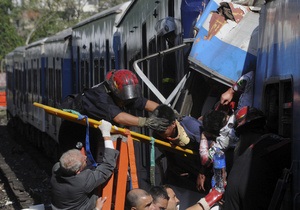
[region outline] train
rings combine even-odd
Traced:
[[[142,85],[142,92],[145,97],[157,102],[169,104],[181,114],[199,118],[217,103],[221,94],[227,90],[242,74],[250,70],[255,70],[255,79],[253,105],[263,111],[273,124],[273,132],[292,140],[291,171],[293,179],[289,179],[290,189],[282,203],[290,208],[299,209],[300,178],[299,171],[299,131],[297,123],[299,115],[299,63],[300,36],[298,12],[300,11],[300,0],[248,1],[243,2],[216,0],[187,0],[183,1],[167,0],[162,1],[132,0],[99,13],[65,30],[27,45],[18,47],[7,55],[5,66],[7,78],[6,84],[7,114],[11,125],[20,131],[25,137],[52,157],[57,158],[60,146],[59,132],[62,119],[46,113],[32,104],[36,102],[54,107],[60,107],[64,99],[71,94],[78,93],[103,81],[107,72],[112,69],[130,69],[138,75]],[[142,142],[135,142],[135,146],[139,184],[144,188],[149,187],[149,145]],[[181,199],[180,208],[185,208],[195,203],[204,194],[174,186],[175,191]],[[150,136],[152,131],[144,128],[130,128],[135,131]],[[224,18],[219,8],[230,7],[232,13]],[[157,184],[161,182],[163,176],[157,168],[156,173]],[[168,161],[164,160],[162,169],[166,169]],[[155,155],[160,156],[161,152],[158,148]],[[147,113],[136,113],[138,115],[147,115]]]

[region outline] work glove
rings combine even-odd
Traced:
[[[164,118],[159,118],[153,115],[152,114],[149,118],[141,117],[139,117],[138,125],[139,127],[143,127],[145,126],[150,128],[154,130],[155,131],[159,132],[163,132],[167,129],[170,124],[168,120]]]
[[[205,210],[209,210],[214,204],[222,199],[223,194],[224,193],[220,192],[214,188],[205,196],[206,197],[200,199],[198,202],[203,208]]]
[[[103,120],[100,121],[101,123],[98,127],[102,133],[102,136],[105,137],[110,137],[111,135],[110,133],[112,125],[110,122]]]

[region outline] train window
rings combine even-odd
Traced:
[[[263,111],[265,112],[267,119],[267,125],[271,132],[277,133],[282,136],[287,137],[291,137],[292,108],[293,95],[292,92],[292,79],[282,79],[275,82],[273,77],[271,83],[266,84],[264,94],[264,107]]]
[[[16,90],[19,90],[19,86],[20,82],[19,77],[19,72],[16,68],[16,80],[15,78],[16,82]]]
[[[75,61],[74,60],[72,67],[72,81],[74,81],[73,84],[72,88],[72,92],[78,92],[77,89],[78,87],[76,85],[78,82],[77,83],[78,79],[77,81],[76,66],[77,62]]]
[[[31,64],[29,68],[28,69],[28,92],[31,93],[32,91],[32,86],[31,88],[32,82],[32,65],[33,61],[31,59]]]
[[[93,80],[93,84],[91,85],[94,85],[100,82],[100,77],[99,64],[99,60],[96,58],[93,63],[94,63],[94,73],[93,73],[94,75]]]
[[[54,95],[54,83],[51,81],[55,81],[54,78],[54,72],[53,68],[50,68],[49,71],[49,98],[53,103]]]
[[[115,69],[116,68],[116,64],[115,66],[116,62],[114,57],[112,57],[111,60],[111,69]]]
[[[7,88],[8,90],[12,90],[12,86],[11,83],[12,79],[11,81],[12,77],[11,72],[8,71],[6,72],[7,76]]]
[[[35,90],[37,95],[38,94],[40,93],[40,85],[39,87],[40,83],[39,84],[40,79],[41,71],[39,59],[37,59],[36,70],[36,80],[34,80],[36,90]]]
[[[42,69],[40,68],[39,67],[38,81],[37,79],[38,83],[38,93],[41,97],[42,95],[42,88],[41,87],[43,83],[42,80],[42,75],[41,77],[42,73]]]
[[[145,57],[147,56],[147,34],[146,23],[143,23],[142,28],[142,56]],[[147,62],[143,62],[143,66],[142,66],[145,71],[146,71],[147,67]]]
[[[85,74],[84,76],[85,80],[85,84],[84,88],[89,88],[90,86],[90,71],[89,64],[88,60],[85,60],[84,63]]]
[[[123,58],[124,62],[124,68],[127,69],[127,60],[128,62],[127,57],[127,45],[125,42],[124,46],[123,50],[124,48],[123,56],[125,57]]]
[[[36,94],[37,94],[37,80],[38,82],[37,78],[38,79],[37,73],[37,69],[33,69],[33,93]]]
[[[110,69],[109,63],[110,59],[110,45],[109,40],[106,40],[106,70],[109,71]]]
[[[61,75],[61,71],[60,69],[56,69],[55,75],[56,81],[55,79],[56,83],[56,102],[60,103],[62,98],[62,84]]]
[[[94,82],[93,80],[94,76],[93,65],[93,46],[91,42],[89,45],[89,62],[86,64],[88,64],[87,68],[88,72],[87,79],[88,83],[88,87],[93,86]]]
[[[135,61],[141,58],[141,52],[139,52],[135,54],[133,58],[129,61],[129,68],[130,70],[134,70],[133,67],[133,65],[134,61]],[[144,72],[147,76],[147,71],[144,70]]]
[[[50,68],[48,69],[47,67],[47,71],[46,69],[45,74],[46,81],[45,88],[45,95],[48,100],[49,96],[49,74]]]
[[[159,89],[161,86],[161,77],[162,79],[160,72],[159,74],[158,66],[158,62],[157,58],[154,58],[149,60],[149,73],[148,77],[153,84],[155,86]],[[157,51],[156,40],[155,36],[154,38],[150,40],[149,45],[149,53],[150,55],[156,53]],[[152,92],[148,95],[151,97],[149,98],[154,100],[154,95]]]
[[[174,11],[174,6],[175,8],[174,4],[174,0],[169,0],[168,3],[168,14],[170,17],[174,17],[175,12]]]
[[[37,83],[36,85],[37,81],[36,83],[37,79],[37,70],[35,66],[32,66],[32,81],[31,79],[32,85],[32,93],[35,94],[37,93]]]
[[[100,58],[100,82],[104,81],[105,75],[106,74],[105,71],[104,67],[105,69],[104,62],[104,58],[102,58],[104,57]]]
[[[80,84],[79,88],[80,86],[80,92],[82,90],[85,85],[84,83],[85,79],[84,81],[85,69],[84,62],[85,61],[81,60],[80,65],[80,78],[79,79],[80,83],[78,84]]]

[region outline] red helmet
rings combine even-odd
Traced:
[[[139,82],[135,74],[129,70],[123,69],[121,70],[112,70],[107,73],[106,77],[106,81],[110,89],[113,93],[116,96],[123,101],[131,100],[141,96],[141,88],[139,84]]]
[[[247,106],[245,106],[243,107],[237,111],[235,115],[236,119],[237,126],[236,127],[236,131],[240,132],[245,129],[247,128],[262,129],[263,129],[266,123],[266,119],[264,113],[260,110],[256,108]]]

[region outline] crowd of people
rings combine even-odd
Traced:
[[[269,134],[266,125],[266,117],[260,110],[252,107],[254,73],[251,71],[243,75],[236,83],[220,96],[219,104],[198,119],[188,116],[181,116],[168,105],[160,104],[142,97],[138,80],[130,70],[113,70],[108,73],[104,82],[77,95],[68,98],[63,108],[74,109],[95,119],[101,120],[99,141],[104,141],[104,152],[103,161],[93,169],[87,168],[87,157],[77,149],[72,149],[78,140],[71,141],[59,161],[53,167],[53,172],[51,180],[52,188],[52,209],[90,209],[101,210],[106,198],[99,197],[93,192],[96,188],[108,180],[114,170],[119,153],[114,147],[110,134],[112,123],[117,125],[147,127],[153,130],[153,136],[174,145],[200,152],[196,159],[182,161],[174,152],[162,151],[167,158],[169,170],[166,170],[167,176],[175,179],[173,181],[178,182],[182,176],[180,170],[184,172],[188,171],[190,183],[181,182],[185,187],[189,186],[197,191],[206,193],[194,204],[186,209],[191,210],[207,210],[218,204],[224,210],[238,209],[267,209],[272,197],[272,193],[283,169],[289,167],[288,148],[289,140],[274,134]],[[143,189],[132,189],[127,192],[125,208],[132,210],[152,209],[163,210],[179,210],[180,202],[171,186],[173,179],[168,179],[164,185],[153,186],[147,191]],[[218,148],[226,154],[226,170],[224,177],[225,192],[218,191],[211,182],[213,174],[213,155]],[[145,110],[151,112],[150,117],[138,117],[127,113],[131,109]],[[233,95],[239,95],[239,101],[233,103]],[[278,144],[282,145],[275,147],[270,153],[271,148]],[[177,172],[172,174],[175,168],[179,168]]]

